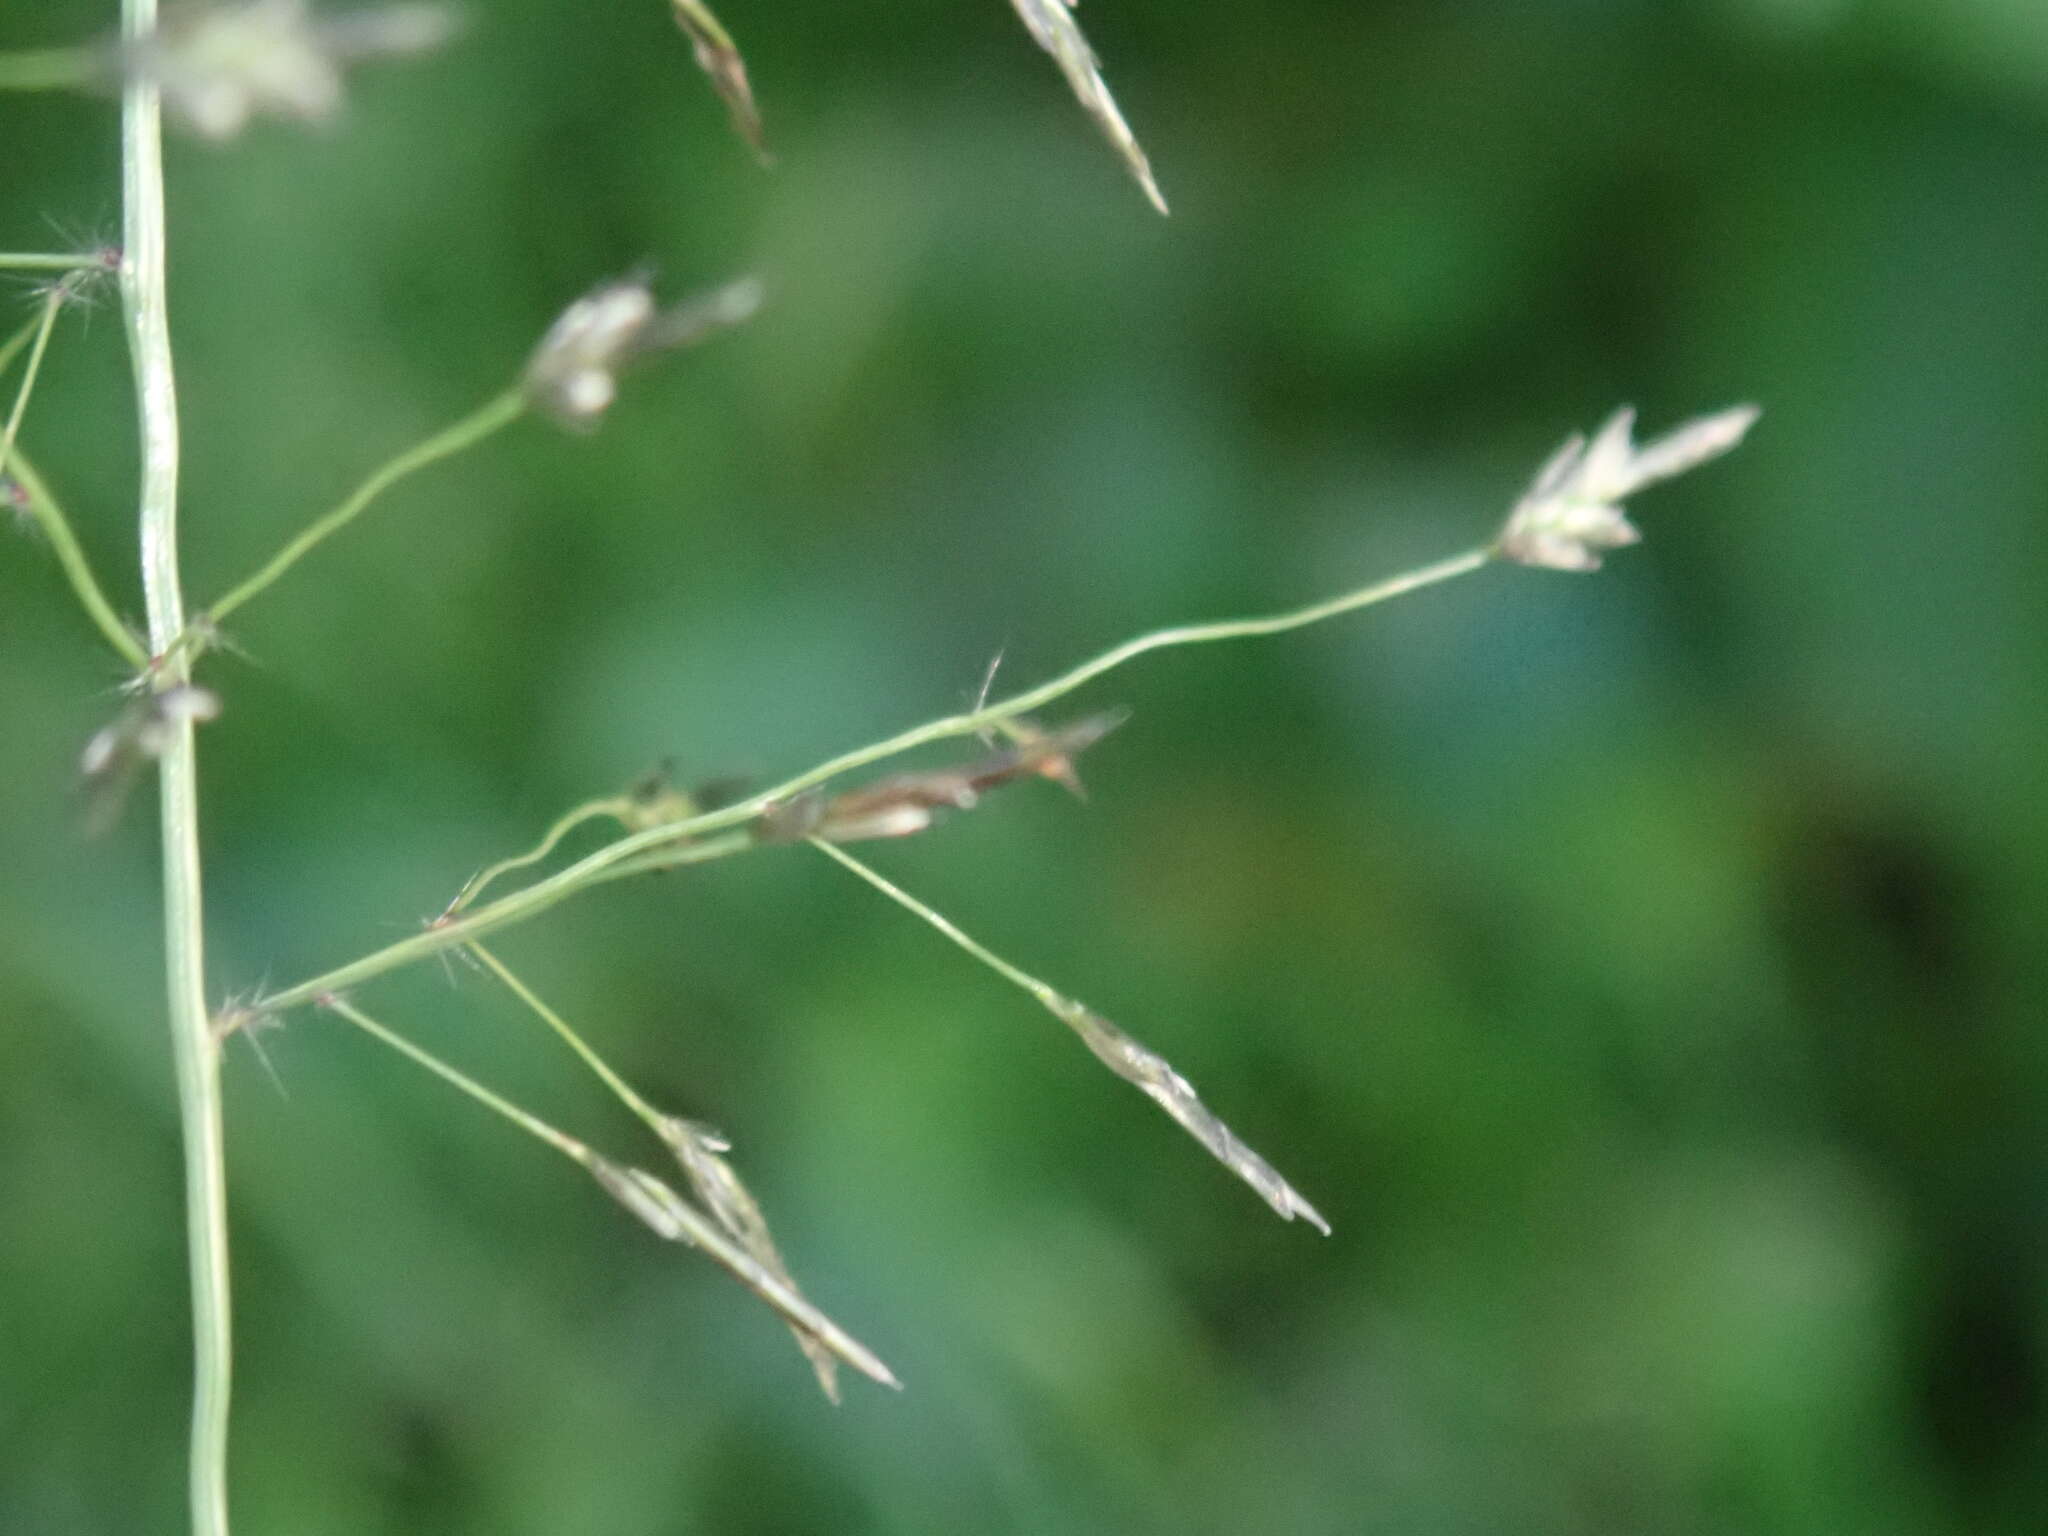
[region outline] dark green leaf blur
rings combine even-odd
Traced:
[[[608,887],[502,938],[497,951],[665,1108],[720,1127],[805,1291],[904,1378],[827,1407],[785,1328],[700,1256],[656,1240],[569,1165],[334,1018],[307,1012],[227,1053],[239,1345],[232,1490],[247,1536],[1064,1536],[2038,1533],[2048,1503],[2048,9],[2034,0],[1092,0],[1078,13],[1175,212],[1161,220],[1003,0],[724,0],[777,163],[765,171],[736,137],[663,0],[477,0],[445,53],[363,69],[337,122],[171,147],[171,287],[187,444],[183,548],[194,602],[226,589],[381,460],[504,388],[562,307],[603,279],[650,268],[665,299],[755,271],[773,298],[749,327],[635,371],[594,434],[534,420],[408,484],[237,617],[201,742],[213,984],[221,999],[287,985],[414,931],[476,870],[651,767],[760,786],[969,699],[994,653],[1018,687],[1159,623],[1288,608],[1484,540],[1550,449],[1630,402],[1648,430],[1749,399],[1767,412],[1741,452],[1635,504],[1646,539],[1591,577],[1503,568],[1293,637],[1147,657],[1071,702],[1133,715],[1086,759],[1087,805],[1033,780],[920,837],[860,851],[977,936],[1155,1046],[1333,1222],[1332,1238],[1281,1221],[1034,1004],[805,847]],[[74,768],[122,680],[34,537],[0,544],[0,1532],[124,1536],[180,1529],[189,1361],[177,1123],[162,1002],[151,794],[94,840]],[[136,613],[132,419],[118,305],[65,319],[21,433],[125,612]],[[430,965],[361,989],[355,1001],[610,1154],[657,1167],[660,1149],[488,975]],[[103,98],[0,96],[0,250],[113,238],[120,215],[114,108]],[[47,0],[0,13],[0,49],[56,47],[111,27],[112,3]],[[31,314],[29,283],[5,275],[3,330]]]

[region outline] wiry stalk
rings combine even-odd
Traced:
[[[501,393],[463,419],[393,457],[377,469],[341,503],[296,535],[264,566],[211,605],[204,618],[217,623],[268,588],[309,552],[352,522],[392,485],[443,459],[460,452],[516,420],[528,408],[521,392],[515,389]]]
[[[226,1456],[231,1372],[231,1343],[225,1173],[217,1042],[212,1033],[205,991],[197,768],[192,720],[184,715],[169,727],[159,762],[165,897],[167,986],[184,1143],[195,1362],[189,1503],[195,1536],[227,1536]],[[131,348],[141,440],[140,537],[151,651],[169,653],[185,626],[177,547],[179,431],[165,282],[165,217],[159,92],[139,73],[125,82],[122,97],[124,243],[120,288]],[[122,0],[123,35],[131,47],[150,39],[157,25],[157,0]],[[169,656],[157,681],[162,688],[185,684],[190,662],[180,651]]]

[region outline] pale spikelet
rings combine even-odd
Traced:
[[[526,391],[533,402],[566,425],[592,427],[617,397],[616,374],[653,318],[656,306],[647,280],[637,276],[604,284],[574,302],[551,326],[531,358],[525,376]]]
[[[1633,442],[1634,411],[1625,407],[1615,413],[1590,442],[1575,434],[1547,461],[1504,525],[1496,546],[1501,556],[1531,566],[1578,572],[1598,570],[1604,552],[1639,542],[1641,534],[1627,518],[1623,502],[1643,487],[1680,475],[1737,447],[1760,414],[1755,406],[1741,406],[1693,420],[1640,447]]]
[[[1260,1195],[1285,1220],[1302,1219],[1327,1236],[1331,1229],[1322,1215],[1271,1166],[1201,1102],[1192,1085],[1163,1058],[1106,1019],[1072,999],[1042,999],[1054,1014],[1068,1024],[1100,1060],[1119,1076],[1139,1087],[1221,1162]]]
[[[745,62],[728,32],[702,0],[671,0],[676,22],[691,42],[695,59],[727,107],[734,129],[765,164],[772,158],[766,148],[761,117],[751,89]]]
[[[1120,1076],[1142,1089],[1230,1170],[1247,1183],[1285,1219],[1300,1217],[1328,1236],[1328,1223],[1282,1176],[1203,1105],[1192,1086],[1161,1057],[1092,1010],[995,953],[936,910],[822,836],[812,836],[812,845],[882,894],[925,921],[947,939],[1028,995],[1078,1034],[1096,1056]]]
[[[219,695],[204,686],[186,683],[138,694],[126,704],[116,719],[93,734],[80,754],[78,770],[86,792],[86,830],[95,836],[113,826],[147,764],[161,757],[178,732],[189,725],[218,720],[223,707]]]
[[[585,1153],[584,1164],[595,1180],[619,1203],[664,1239],[699,1247],[780,1314],[792,1328],[813,1339],[838,1358],[885,1386],[900,1387],[900,1382],[878,1357],[839,1327],[802,1296],[789,1281],[727,1238],[717,1225],[662,1180],[638,1168],[620,1165],[593,1153]]]
[[[530,402],[566,426],[581,430],[593,429],[616,398],[620,371],[650,354],[687,347],[750,318],[763,302],[763,287],[756,279],[742,278],[665,310],[658,308],[646,276],[636,275],[602,284],[571,305],[550,327],[528,362],[522,385]]]
[[[699,1201],[737,1242],[767,1270],[781,1279],[795,1295],[801,1293],[771,1236],[761,1208],[723,1154],[731,1150],[730,1142],[709,1127],[678,1117],[667,1117],[660,1122],[661,1137],[670,1147]],[[837,1356],[829,1343],[807,1327],[791,1322],[791,1332],[812,1366],[824,1395],[835,1405],[840,1401]]]
[[[455,30],[451,11],[429,4],[394,5],[324,18],[315,16],[304,0],[245,0],[241,3],[195,5],[168,14],[156,35],[127,49],[123,67],[160,87],[166,106],[196,132],[213,139],[232,138],[256,115],[316,122],[330,117],[341,107],[346,67],[367,59],[413,55],[439,46]]]
[[[1154,207],[1163,215],[1169,211],[1145,154],[1102,78],[1099,62],[1072,13],[1074,0],[1012,0],[1013,6],[1036,42],[1055,59],[1082,106],[1096,121]]]

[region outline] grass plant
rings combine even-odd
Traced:
[[[1341,618],[1504,562],[1582,572],[1637,536],[1622,507],[1638,491],[1734,448],[1755,417],[1747,407],[1717,413],[1640,446],[1626,411],[1589,439],[1570,438],[1483,544],[1272,616],[1170,625],[1111,646],[1050,680],[854,747],[729,804],[702,804],[659,782],[600,797],[566,812],[529,848],[484,867],[419,932],[311,976],[223,1006],[207,976],[198,732],[234,690],[227,631],[325,545],[416,477],[531,417],[581,431],[598,425],[630,370],[745,321],[764,294],[744,277],[681,305],[663,305],[640,275],[602,283],[568,308],[504,388],[462,419],[389,457],[247,575],[201,606],[187,604],[180,558],[180,417],[167,276],[162,133],[167,113],[197,133],[229,138],[254,115],[330,116],[349,68],[366,59],[420,53],[451,35],[449,17],[410,5],[329,19],[296,0],[235,0],[159,16],[156,0],[122,0],[119,35],[103,42],[0,56],[0,89],[108,91],[119,98],[123,217],[120,249],[0,255],[0,267],[41,281],[27,320],[0,346],[0,373],[16,381],[0,429],[0,488],[41,534],[90,628],[127,674],[129,702],[86,749],[83,771],[109,787],[110,804],[147,769],[156,779],[162,849],[165,989],[182,1116],[195,1358],[190,1480],[194,1536],[228,1532],[228,1427],[233,1363],[227,1180],[220,1072],[224,1041],[311,1008],[352,1026],[565,1156],[658,1236],[703,1251],[779,1314],[835,1400],[841,1364],[892,1387],[897,1380],[879,1356],[804,1297],[717,1133],[657,1107],[483,942],[601,885],[782,847],[810,847],[915,915],[1066,1024],[1106,1066],[1141,1089],[1281,1215],[1329,1230],[1317,1209],[1219,1119],[1170,1065],[1105,1018],[1009,961],[849,851],[846,843],[918,835],[1016,780],[1042,776],[1077,787],[1076,759],[1116,723],[1105,713],[1048,726],[1040,714],[1151,651],[1268,638]],[[465,955],[515,996],[593,1072],[673,1159],[678,1182],[608,1158],[435,1055],[364,1007],[359,994],[389,973],[439,955]],[[132,362],[142,475],[135,502],[144,622],[138,630],[90,566],[66,512],[27,453],[36,385],[69,311],[107,275],[117,277]],[[1166,211],[1149,162],[1108,91],[1066,0],[1013,0],[1031,36],[1049,53],[1151,202]],[[765,156],[766,134],[738,46],[698,0],[673,0],[677,21],[742,136]],[[975,743],[971,757],[904,767],[898,760],[950,741]],[[565,861],[563,847],[600,825],[609,835]]]

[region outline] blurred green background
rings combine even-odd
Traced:
[[[172,148],[172,289],[188,442],[184,542],[194,598],[217,593],[374,463],[502,387],[558,310],[597,280],[652,262],[668,293],[752,269],[776,299],[744,332],[641,373],[591,438],[531,424],[396,494],[235,626],[248,657],[208,663],[228,712],[202,735],[214,982],[222,993],[290,982],[407,933],[475,869],[657,761],[762,783],[960,703],[998,647],[1017,686],[1156,623],[1290,606],[1482,539],[1550,447],[1630,400],[1651,427],[1747,398],[1768,412],[1744,453],[1640,503],[1647,541],[1594,579],[1503,569],[1299,637],[1144,660],[1074,702],[1135,715],[1090,761],[1089,806],[1033,783],[873,859],[977,934],[1159,1047],[1333,1219],[1332,1239],[1282,1224],[1024,998],[815,856],[789,849],[589,897],[505,938],[500,951],[664,1104],[724,1127],[806,1287],[907,1381],[826,1408],[775,1320],[698,1256],[660,1244],[557,1159],[335,1021],[304,1015],[227,1063],[240,1338],[233,1488],[250,1534],[2039,1532],[2048,1502],[2048,797],[2048,11],[2035,0],[1266,0],[1257,6],[1097,0],[1082,15],[1176,210],[1154,217],[1000,0],[728,2],[780,164],[752,165],[659,2],[478,1],[459,46],[363,75],[339,124]],[[147,804],[104,840],[82,839],[73,765],[119,682],[33,539],[9,540],[0,574],[0,1531],[58,1535],[178,1530],[189,1366],[179,1185]],[[23,434],[130,610],[133,452],[118,314],[66,323]],[[481,977],[422,967],[358,1000],[616,1155],[658,1156],[553,1040]],[[113,235],[118,154],[104,101],[0,99],[0,249]],[[49,0],[0,15],[0,47],[46,46],[102,31],[112,4]]]

